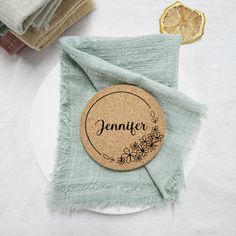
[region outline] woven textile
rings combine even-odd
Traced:
[[[37,28],[44,28],[48,26],[48,24],[52,17],[55,11],[60,4],[61,0],[20,0],[0,0],[0,21],[13,31],[20,35],[26,32],[30,26]]]
[[[36,30],[32,27],[28,29],[26,33],[22,35],[18,35],[13,32],[17,37],[27,45],[32,48],[39,51],[45,48],[59,37],[64,31],[75,23],[79,20],[84,16],[94,9],[94,3],[90,0],[64,0],[58,8],[55,13],[47,29]]]
[[[205,107],[177,90],[178,59],[179,55],[180,37],[172,35],[152,35],[132,38],[113,38],[93,37],[89,38],[71,37],[66,37],[61,40],[61,81],[60,104],[60,121],[56,164],[50,191],[50,204],[52,208],[66,211],[91,208],[100,208],[114,206],[128,206],[132,207],[143,206],[156,206],[169,202],[173,202],[177,199],[180,189],[184,186],[183,167],[183,159],[192,147],[201,123],[201,119],[205,114]],[[135,170],[123,172],[110,170],[99,165],[89,157],[80,140],[80,116],[89,99],[98,91],[106,87],[120,83],[130,84],[143,88],[153,95],[159,102],[164,112],[167,125],[167,134],[163,145],[157,157],[144,167]]]

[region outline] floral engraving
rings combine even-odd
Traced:
[[[158,120],[158,118],[153,111],[150,112],[151,120],[154,124],[152,128],[150,133],[143,135],[139,140],[132,143],[127,147],[124,148],[122,153],[121,154],[116,160],[117,163],[121,165],[126,164],[128,164],[134,162],[140,162],[150,153],[154,151],[158,148],[158,144],[162,142],[164,137],[163,133],[162,135],[157,124]],[[111,162],[115,161],[115,159],[111,157],[109,157],[105,154],[103,154],[103,157]]]
[[[121,165],[126,164],[124,163],[138,162],[142,161],[147,155],[147,154],[152,152],[157,149],[158,145],[158,143],[162,142],[164,136],[160,133],[158,126],[154,126],[149,134],[145,135],[143,135],[141,139],[140,138],[138,142],[136,141],[130,145],[130,148],[127,148],[127,147],[123,149],[123,153],[121,155],[117,160],[117,162]]]

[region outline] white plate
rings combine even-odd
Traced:
[[[55,152],[57,141],[57,132],[59,117],[59,92],[60,72],[60,68],[58,63],[51,71],[46,77],[39,90],[37,94],[35,99],[31,116],[31,132],[32,142],[37,162],[42,172],[49,182],[54,168]],[[88,209],[96,212],[108,214],[128,214],[137,212],[151,208],[149,207],[142,208],[114,207],[103,209]],[[190,173],[193,167],[198,153],[199,147],[195,146],[194,149],[188,157],[184,162],[184,172],[185,180]],[[185,89],[190,93],[191,92],[190,87],[185,85]]]

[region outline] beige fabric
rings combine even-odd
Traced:
[[[64,0],[58,8],[54,16],[51,21],[47,30],[37,30],[30,28],[26,33],[22,35],[18,35],[13,32],[17,37],[27,45],[35,50],[39,51],[46,47],[58,38],[61,33],[62,33],[68,28],[84,16],[94,9],[94,3],[90,0]]]

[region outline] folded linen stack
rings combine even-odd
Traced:
[[[92,0],[37,0],[33,1],[29,0],[24,0],[20,1],[16,0],[0,0],[0,46],[9,54],[14,54],[21,50],[26,45],[38,51],[44,49],[57,39],[60,34],[95,8]]]

